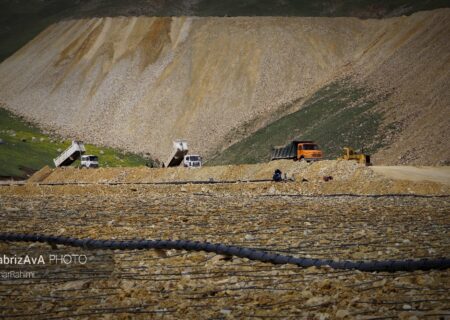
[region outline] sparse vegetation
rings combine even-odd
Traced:
[[[2,142],[0,145],[0,177],[26,178],[28,175],[46,165],[53,166],[53,160],[59,153],[70,145],[71,141],[49,136],[42,133],[39,129],[15,116],[6,110],[0,108],[0,138]],[[85,151],[89,154],[94,154],[99,156],[100,166],[108,166],[112,167],[123,166],[137,166],[146,164],[146,160],[138,155],[128,153],[124,153],[118,150],[110,148],[105,148],[88,144]],[[77,161],[74,166],[78,165]]]
[[[270,160],[270,154],[272,147],[285,144],[294,139],[317,141],[324,151],[327,158],[335,158],[341,153],[342,147],[347,145],[357,148],[364,148],[366,152],[373,153],[382,146],[381,139],[378,133],[378,129],[381,123],[382,115],[370,109],[377,103],[372,98],[368,98],[368,93],[365,88],[358,87],[346,80],[332,83],[319,90],[304,104],[300,110],[284,117],[257,131],[252,135],[233,145],[207,163],[211,164],[229,164],[256,163]]]

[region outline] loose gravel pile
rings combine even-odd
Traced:
[[[182,190],[191,191],[203,188],[205,190],[220,190],[221,186],[211,184],[200,186],[189,184],[189,182],[234,182],[229,188],[243,192],[250,192],[278,194],[294,193],[311,194],[323,193],[325,194],[344,193],[369,194],[387,194],[394,193],[443,195],[450,194],[450,185],[441,184],[436,182],[396,180],[390,179],[376,173],[369,167],[350,161],[329,160],[314,163],[296,162],[289,160],[280,160],[266,163],[247,165],[207,166],[200,169],[190,169],[181,167],[156,169],[144,167],[132,168],[101,168],[93,170],[73,168],[43,169],[30,178],[29,183],[54,184],[122,184],[185,183]],[[268,182],[261,182],[257,184],[240,184],[238,181],[271,180],[275,169],[280,169],[287,179],[285,183],[275,184]],[[327,182],[323,179],[332,177]]]

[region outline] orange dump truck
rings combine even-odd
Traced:
[[[312,141],[293,141],[286,146],[282,147],[276,147],[272,149],[271,160],[288,159],[298,160],[315,161],[323,159],[323,153],[320,149],[318,145]]]

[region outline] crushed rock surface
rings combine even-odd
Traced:
[[[282,193],[297,192],[306,194],[325,193],[362,193],[366,194],[393,193],[444,194],[450,194],[450,185],[432,181],[414,181],[391,179],[385,175],[379,174],[371,168],[352,161],[326,160],[313,163],[297,162],[290,160],[280,160],[266,163],[246,165],[206,166],[199,169],[190,169],[181,167],[156,169],[144,167],[130,168],[101,168],[93,170],[73,168],[43,169],[30,178],[29,182],[48,184],[73,183],[90,183],[99,184],[122,183],[126,184],[141,183],[161,183],[207,181],[221,182],[233,182],[257,180],[271,180],[275,170],[280,169],[289,182],[275,185],[269,182],[260,182],[260,188],[251,183],[246,185],[238,184],[230,186],[231,189],[242,190],[246,193],[247,185],[252,192],[267,193]],[[324,182],[324,177],[333,177],[328,182]],[[183,187],[188,190],[193,186],[188,184]]]
[[[386,188],[385,181],[374,177],[364,182],[355,178],[361,167],[335,162],[332,173],[340,170],[343,180],[301,182],[277,183],[272,182],[205,185],[146,185],[138,184],[116,185],[91,184],[81,185],[41,185],[34,183],[18,186],[1,186],[0,191],[0,216],[2,220],[2,231],[42,233],[103,239],[183,239],[231,244],[301,257],[360,260],[437,258],[450,256],[448,234],[450,202],[448,197],[422,197],[388,196],[374,198],[365,196],[327,196],[352,189],[356,194],[413,190],[425,193],[448,192],[442,185],[425,182],[394,182]],[[448,270],[386,273],[380,272],[339,271],[328,268],[300,268],[290,265],[276,265],[208,253],[170,250],[124,251],[85,250],[61,247],[53,248],[43,244],[0,243],[0,252],[9,255],[85,254],[89,261],[86,265],[0,266],[0,271],[27,270],[35,272],[35,277],[30,279],[0,279],[0,315],[38,319],[84,317],[88,319],[103,318],[227,318],[345,319],[370,319],[376,317],[407,319],[423,318],[438,319],[447,315],[450,308],[448,297],[450,275]],[[302,171],[302,164],[290,174],[328,174],[328,168],[317,163],[309,166],[311,172]],[[101,170],[79,170],[100,176]],[[116,179],[118,174],[112,174],[104,179]],[[143,168],[134,173],[136,179]]]

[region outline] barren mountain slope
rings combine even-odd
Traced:
[[[450,66],[450,13],[447,9],[433,12],[422,12],[409,17],[384,20],[370,24],[375,29],[368,29],[372,41],[354,60],[342,69],[337,79],[319,89],[302,104],[299,110],[264,127],[231,146],[219,154],[212,160],[213,164],[258,162],[270,159],[269,151],[272,146],[286,143],[293,138],[314,139],[320,143],[329,158],[337,157],[345,144],[358,148],[364,147],[365,151],[371,153],[376,164],[422,164],[435,165],[450,163],[450,147],[448,140],[450,133],[450,75],[448,71]]]
[[[63,134],[138,151],[148,151],[158,158],[167,155],[173,138],[183,137],[189,140],[194,150],[204,152],[217,145],[229,130],[257,117],[268,117],[282,106],[313,93],[315,87],[333,78],[336,71],[367,45],[367,40],[362,37],[368,23],[356,19],[292,18],[141,18],[104,18],[63,22],[54,25],[0,65],[0,97],[14,111],[29,117],[46,126],[51,126]]]
[[[395,124],[397,134],[389,142],[390,146],[381,150],[376,155],[375,159],[389,164],[439,164],[450,163],[450,25],[450,9],[436,11],[431,16],[426,12],[414,14],[414,20],[404,17],[393,20],[391,25],[378,30],[378,36],[369,50],[365,52],[353,68],[358,74],[357,78],[364,79],[367,85],[377,90],[387,94],[386,99],[380,102],[377,109],[385,111],[384,124]]]
[[[221,17],[226,16],[331,16],[370,18],[382,18],[405,15],[409,15],[418,11],[449,7],[448,0],[428,0],[424,1],[408,0],[322,0],[318,1],[302,0],[285,0],[281,1],[265,0],[230,0],[224,1],[206,0],[56,0],[1,0],[0,5],[0,62],[12,54],[51,24],[66,19],[79,19],[97,17],[142,16],[156,17],[167,16],[202,16],[206,17],[215,16]]]
[[[32,41],[0,65],[0,101],[13,111],[67,136],[138,152],[149,152],[152,156],[165,160],[173,138],[183,137],[189,140],[193,150],[206,155],[234,142],[229,134],[243,125],[250,125],[250,132],[300,107],[305,100],[322,86],[346,74],[389,96],[377,107],[381,110],[390,110],[389,117],[396,116],[411,140],[414,121],[407,119],[420,111],[420,117],[429,117],[431,122],[441,120],[438,125],[420,128],[422,137],[431,137],[436,142],[448,133],[448,123],[443,117],[448,111],[448,74],[442,72],[440,77],[430,77],[434,70],[445,70],[449,65],[448,36],[450,10],[444,9],[384,20],[361,20],[354,18],[273,18],[269,17],[247,18],[98,18],[60,22],[48,28]],[[397,147],[394,154],[401,157],[409,151]],[[403,135],[394,135],[392,142],[400,141]]]

